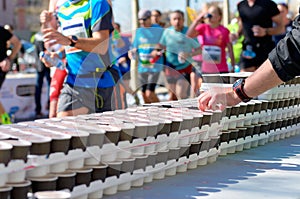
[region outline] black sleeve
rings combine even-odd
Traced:
[[[113,16],[113,12],[111,6],[106,2],[104,2],[108,5],[102,5],[101,8],[100,7],[102,13],[105,13],[101,19],[96,23],[92,29],[92,32],[95,32],[101,30],[109,30],[110,34],[114,29],[112,23]],[[108,9],[108,10],[105,9],[109,8]]]
[[[113,14],[111,6],[109,10],[109,11],[104,17],[102,20],[101,27],[100,29],[104,30],[108,29],[110,33],[114,30],[112,23]]]
[[[277,4],[275,2],[271,1],[268,6],[268,15],[269,13],[271,18],[279,14],[280,14],[280,12],[278,8],[277,9]]]
[[[1,36],[3,39],[3,40],[7,41],[11,39],[13,35],[7,30],[3,28],[3,31],[0,32],[2,33]]]
[[[293,29],[286,35],[284,39],[280,40],[280,41],[277,45],[271,52],[268,57],[272,64],[274,69],[276,72],[279,78],[283,81],[287,81],[294,78],[296,76],[300,75],[300,18],[298,14],[298,17],[294,20],[293,25]]]

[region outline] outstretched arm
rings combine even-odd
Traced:
[[[253,74],[246,78],[244,86],[244,91],[248,97],[255,97],[270,89],[284,82],[279,78],[272,65],[269,59],[267,59]],[[241,100],[235,93],[232,88],[214,88],[201,94],[198,99],[198,108],[203,111],[209,109],[215,110],[218,109],[223,109],[227,106],[232,106],[237,104],[241,102]]]

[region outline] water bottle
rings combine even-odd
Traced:
[[[56,57],[52,58],[51,58],[49,54],[46,54],[46,53],[42,51],[42,53],[41,51],[39,55],[42,59],[43,58],[53,66],[57,67],[57,69],[64,70],[65,68],[65,66],[62,60]]]
[[[235,65],[234,68],[234,72],[236,73],[240,72],[240,67],[237,65]]]
[[[62,46],[61,44],[57,44],[55,39],[54,40],[50,40],[50,41],[44,44],[44,45],[48,52],[54,52],[59,50]],[[53,27],[51,21],[47,21],[44,25],[45,28],[57,29],[55,28],[57,27]],[[56,18],[57,17],[57,13],[55,12],[53,12],[51,16],[52,17]],[[55,42],[56,44],[54,44]]]
[[[242,56],[246,58],[247,59],[253,59],[256,55],[256,54],[253,50],[251,45],[247,45],[246,48],[247,49],[243,51]]]

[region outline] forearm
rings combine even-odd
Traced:
[[[50,0],[49,3],[49,4],[48,8],[49,12],[54,12],[55,11],[56,5],[58,0]]]
[[[266,34],[267,35],[271,35],[269,36],[281,34],[285,32],[285,26],[282,19],[282,15],[280,14],[277,15],[273,17],[272,18],[273,24],[276,24],[274,25],[273,26],[269,28],[265,28]]]
[[[196,49],[188,55],[190,56],[191,57],[198,55],[202,53],[201,47],[200,47]]]
[[[234,68],[235,64],[235,61],[233,48],[232,43],[228,43],[227,46],[229,54],[230,60],[231,60],[231,64]]]
[[[96,34],[94,33],[92,38],[78,38],[78,40],[75,46],[75,47],[87,52],[91,52],[99,54],[105,54],[107,51],[109,44],[109,31],[107,30],[103,31],[101,31],[96,33]]]
[[[91,38],[89,38],[77,37],[76,43],[71,38],[71,36],[66,36],[56,30],[47,28],[49,29],[47,29],[43,30],[44,38],[45,45],[62,44],[60,45],[66,46],[70,46],[73,41],[75,47],[83,51],[87,52],[91,52],[99,54],[105,54],[107,51],[109,43],[109,31],[107,30],[100,31],[98,32],[94,32]],[[55,43],[52,42],[54,39]]]
[[[243,34],[243,24],[241,19],[239,18],[238,17],[238,21],[239,27],[237,32],[237,36],[238,38],[242,36]]]
[[[107,40],[103,40],[96,38],[78,38],[78,41],[75,46],[77,48],[87,52],[91,52],[101,54],[105,54],[107,52],[109,41]]]
[[[202,22],[200,22],[197,20],[195,20],[189,27],[187,32],[186,35],[191,38],[193,38],[197,36],[198,34],[196,30],[194,29],[198,26],[197,25],[201,23]]]
[[[19,39],[15,36],[13,36],[11,40],[10,40],[13,46],[12,51],[12,52],[9,57],[10,60],[12,60],[16,57],[22,46],[22,45]]]
[[[16,49],[13,49],[11,54],[8,56],[9,60],[11,60],[11,61],[15,59],[18,53],[21,48],[21,46]]]
[[[246,94],[250,97],[255,97],[276,86],[284,82],[279,78],[272,65],[269,59],[267,59],[256,71],[245,80],[244,90]]]
[[[284,33],[285,29],[284,31],[284,26],[282,25],[278,25],[276,26],[271,28],[267,28],[265,29],[266,33],[266,35],[273,36],[271,35],[276,35]]]

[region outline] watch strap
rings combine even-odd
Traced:
[[[251,100],[252,98],[247,95],[244,90],[245,79],[241,78],[243,79],[238,79],[233,85],[233,90],[236,94],[243,102],[247,102]]]
[[[73,35],[69,37],[69,38],[71,42],[72,43],[68,46],[75,47],[76,44],[78,40],[79,39],[75,36]]]

